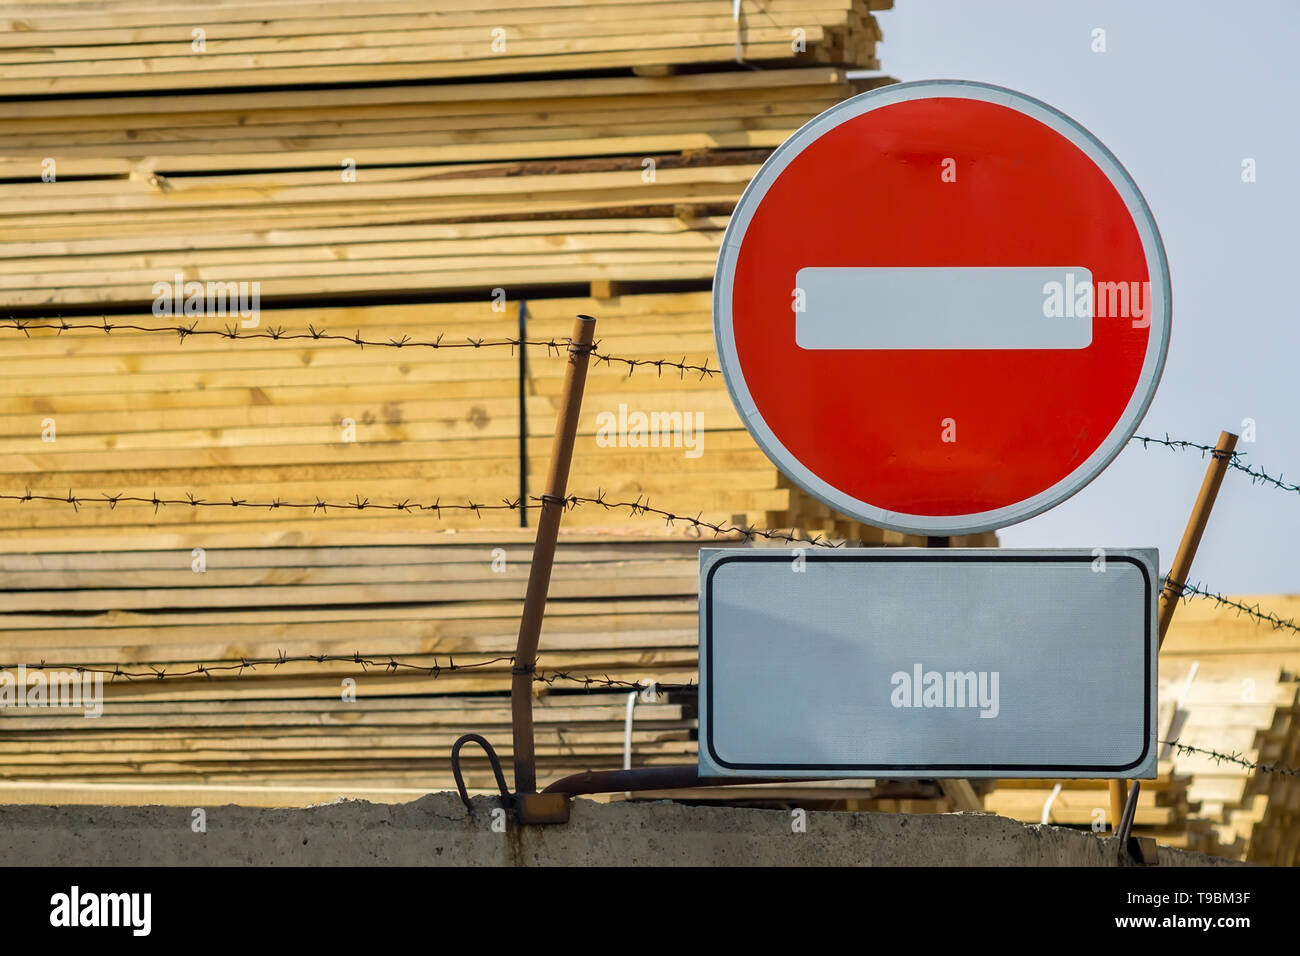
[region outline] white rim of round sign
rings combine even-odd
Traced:
[[[1151,211],[1128,172],[1100,141],[1076,121],[1043,102],[1013,90],[972,81],[932,80],[897,84],[860,94],[830,108],[801,127],[767,159],[741,196],[724,235],[713,284],[714,333],[723,376],[734,403],[751,435],[771,460],[801,488],[840,513],[883,528],[908,533],[947,535],[980,533],[1018,523],[1057,506],[1087,485],[1119,454],[1135,432],[1152,401],[1164,367],[1171,327],[1171,296],[1169,272],[1163,245]],[[805,148],[838,125],[886,105],[938,96],[975,100],[1009,107],[1052,128],[1090,157],[1119,193],[1139,233],[1151,282],[1150,325],[1146,355],[1131,399],[1113,429],[1086,460],[1050,488],[1012,505],[968,515],[916,515],[882,509],[844,493],[813,473],[788,451],[760,415],[744,380],[735,343],[732,310],[732,289],[738,256],[749,224],[770,187]]]

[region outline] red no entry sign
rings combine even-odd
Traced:
[[[1097,475],[1132,436],[1155,393],[1169,341],[1170,295],[1166,257],[1151,213],[1127,172],[1090,132],[1041,102],[1009,90],[956,80],[893,85],[840,103],[801,128],[770,157],[744,193],[727,229],[714,281],[715,331],[724,377],[747,427],[764,450],[793,481],[840,512],[883,527],[928,535],[974,533],[1021,521],[1060,503]]]

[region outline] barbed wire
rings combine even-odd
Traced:
[[[501,504],[473,501],[444,503],[438,498],[431,504],[405,499],[389,503],[375,502],[357,495],[353,500],[329,501],[318,497],[313,501],[288,501],[277,497],[265,502],[232,497],[228,500],[212,500],[199,498],[189,491],[182,498],[167,498],[152,494],[148,497],[124,494],[76,495],[70,488],[67,495],[37,494],[28,489],[22,494],[0,494],[0,500],[20,502],[49,502],[70,504],[76,511],[87,505],[108,505],[111,511],[121,504],[141,504],[153,506],[155,515],[161,508],[174,505],[198,508],[225,507],[274,510],[281,509],[304,509],[327,514],[330,510],[343,511],[385,510],[408,512],[428,511],[440,515],[444,511],[520,510],[520,500],[503,499]]]
[[[1141,443],[1145,450],[1150,444],[1177,450],[1197,450],[1202,452],[1202,458],[1205,453],[1215,453],[1218,449],[1213,446],[1182,440],[1171,439],[1166,432],[1164,439],[1148,436],[1134,435],[1129,441]]]
[[[333,333],[309,324],[306,331],[288,331],[282,326],[271,326],[264,330],[252,331],[230,323],[220,328],[200,329],[196,320],[188,325],[179,324],[146,326],[131,322],[111,322],[103,315],[98,322],[71,322],[61,316],[44,320],[25,319],[11,316],[0,320],[0,329],[23,332],[29,339],[33,330],[47,330],[61,334],[67,331],[90,330],[109,334],[120,331],[176,335],[182,344],[191,337],[211,336],[229,340],[295,341],[302,340],[341,342],[363,347],[453,349],[507,347],[513,349],[525,346],[545,347],[549,353],[559,354],[576,347],[570,338],[528,339],[520,337],[447,339],[446,333],[439,333],[435,338],[419,340],[404,335],[399,338],[375,339],[364,337],[358,328],[352,333]],[[665,368],[677,370],[681,377],[687,372],[698,373],[702,379],[720,374],[722,369],[710,366],[707,358],[700,364],[689,363],[684,355],[681,360],[628,358],[601,352],[599,340],[587,348],[597,364],[623,365],[631,375],[637,368],[654,368],[661,377]],[[1228,466],[1249,475],[1253,482],[1267,484],[1289,492],[1300,492],[1300,484],[1286,482],[1280,474],[1275,477],[1245,462],[1241,452],[1233,451]],[[1203,454],[1216,452],[1215,446],[1184,440],[1171,439],[1167,433],[1163,439],[1150,436],[1133,436],[1130,441],[1141,443],[1145,449],[1154,444],[1175,450],[1197,450]]]
[[[542,506],[551,496],[531,496],[526,504],[519,499],[504,499],[499,503],[469,501],[445,503],[439,498],[430,503],[405,499],[388,502],[373,501],[358,494],[351,500],[328,500],[318,497],[311,501],[293,501],[276,498],[260,501],[232,497],[228,500],[200,498],[188,491],[182,497],[163,497],[154,493],[149,496],[101,493],[97,495],[75,494],[70,488],[66,495],[33,493],[29,487],[21,494],[0,492],[0,500],[20,503],[41,502],[69,504],[76,510],[88,505],[108,505],[111,510],[122,504],[139,504],[151,506],[156,514],[163,507],[278,509],[308,510],[315,514],[329,514],[331,509],[337,512],[376,510],[412,513],[425,512],[440,517],[443,511],[471,511],[478,515],[483,511],[512,511]],[[720,537],[738,537],[744,540],[763,539],[808,546],[838,548],[845,542],[834,542],[822,535],[800,537],[792,530],[776,530],[711,522],[702,518],[702,511],[693,516],[653,507],[646,496],[638,496],[635,501],[610,501],[604,491],[598,489],[596,496],[571,495],[556,499],[568,510],[584,505],[596,505],[608,511],[623,511],[634,517],[646,515],[663,519],[668,526],[674,527],[681,523]]]
[[[232,497],[228,500],[211,500],[199,498],[190,491],[180,498],[101,493],[97,496],[74,494],[71,488],[66,495],[37,494],[28,489],[22,494],[0,493],[0,501],[64,503],[77,510],[86,505],[107,505],[113,510],[120,504],[141,504],[153,507],[155,514],[165,506],[224,507],[275,510],[282,509],[308,510],[315,514],[372,510],[432,513],[440,517],[443,511],[472,511],[477,515],[483,511],[503,510],[514,511],[542,506],[550,496],[531,496],[527,505],[519,499],[504,499],[499,503],[469,501],[444,503],[440,498],[431,503],[403,499],[385,503],[373,501],[358,494],[351,500],[328,500],[318,497],[311,501],[288,501],[277,498],[265,502]],[[633,517],[650,516],[662,519],[670,528],[682,524],[723,537],[751,541],[761,539],[794,545],[837,549],[847,546],[847,540],[834,541],[821,534],[800,537],[793,529],[769,529],[712,522],[702,517],[702,511],[692,515],[654,507],[646,496],[640,495],[633,501],[610,501],[606,493],[598,489],[595,496],[571,495],[555,499],[567,509],[590,504],[610,511],[622,511]],[[1226,597],[1196,584],[1180,584],[1166,579],[1164,586],[1179,591],[1178,597],[1185,601],[1195,597],[1207,599],[1280,629],[1300,633],[1300,625],[1296,621]]]
[[[513,654],[464,663],[455,663],[454,654],[448,654],[446,663],[441,663],[435,655],[433,664],[415,663],[392,656],[375,657],[359,654],[330,655],[326,654],[290,655],[282,651],[277,656],[258,658],[242,657],[236,660],[199,664],[179,668],[156,662],[132,662],[124,665],[102,666],[51,662],[44,660],[32,663],[0,663],[0,671],[14,671],[20,667],[29,672],[55,671],[104,676],[113,680],[175,680],[203,677],[213,679],[217,675],[231,672],[237,678],[260,667],[278,668],[288,664],[311,663],[341,663],[358,665],[365,674],[374,668],[389,673],[412,671],[434,679],[456,672],[502,666],[513,665],[515,658]],[[653,688],[662,691],[677,690],[693,687],[693,683],[683,684],[631,681],[611,678],[606,674],[597,675],[558,671],[535,671],[533,681],[551,686],[561,682],[579,684],[585,689],[595,688],[643,691]]]
[[[1273,612],[1263,610],[1259,604],[1250,605],[1224,596],[1220,593],[1210,591],[1196,584],[1182,584],[1166,579],[1165,587],[1178,592],[1178,596],[1181,600],[1190,601],[1193,597],[1210,600],[1219,606],[1235,610],[1238,616],[1245,615],[1264,623],[1268,624],[1276,630],[1287,630],[1293,633],[1300,633],[1300,625],[1294,619],[1284,618]]]
[[[1300,493],[1300,484],[1291,483],[1284,480],[1281,473],[1275,477],[1245,461],[1241,452],[1234,451],[1228,458],[1228,467],[1246,474],[1251,480],[1252,484],[1262,484],[1271,486],[1283,491]],[[1207,454],[1214,454],[1219,450],[1214,446],[1183,440],[1171,439],[1167,433],[1163,439],[1147,436],[1134,436],[1130,441],[1142,443],[1144,448],[1154,445],[1180,451],[1191,450],[1199,451],[1203,457]]]
[[[21,667],[28,671],[61,671],[104,676],[128,680],[149,679],[182,679],[201,676],[212,677],[216,674],[233,671],[240,677],[245,670],[255,670],[260,666],[276,667],[294,663],[353,663],[361,666],[364,672],[374,667],[391,673],[406,669],[417,671],[436,678],[445,673],[486,667],[512,662],[514,657],[498,657],[470,663],[457,664],[449,653],[446,665],[436,661],[431,665],[410,663],[391,656],[384,658],[362,656],[359,652],[349,655],[303,655],[291,656],[282,652],[274,658],[241,658],[229,662],[201,664],[178,670],[158,663],[142,662],[104,667],[42,661],[22,664],[0,664],[0,670],[14,670]],[[131,671],[131,667],[144,669]]]
[[[365,674],[373,668],[391,673],[409,669],[436,680],[447,674],[514,663],[513,655],[457,664],[450,653],[446,663],[418,664],[392,657],[365,656],[358,652],[348,655],[289,655],[282,651],[273,658],[243,658],[222,663],[199,664],[178,670],[156,663],[141,663],[103,667],[42,661],[25,664],[0,664],[0,671],[55,671],[108,676],[111,682],[117,679],[161,681],[205,677],[212,679],[219,673],[232,672],[237,679],[260,667],[277,668],[292,663],[349,663],[359,665]],[[561,682],[579,684],[585,691],[594,688],[641,692],[698,691],[698,685],[691,682],[685,684],[633,681],[610,678],[607,673],[599,675],[574,673],[570,671],[539,671],[533,674],[533,681],[551,686]],[[1239,752],[1226,752],[1184,744],[1177,739],[1157,741],[1183,755],[1199,754],[1208,757],[1216,763],[1227,763],[1264,774],[1300,776],[1300,769],[1271,763],[1249,761]]]
[[[1288,776],[1300,776],[1300,768],[1289,767],[1275,763],[1254,762],[1247,759],[1239,752],[1226,752],[1182,744],[1176,739],[1172,741],[1159,740],[1159,743],[1166,745],[1183,755],[1197,754],[1209,757],[1215,764],[1228,763],[1265,774],[1274,774]]]
[[[199,329],[197,320],[187,325],[180,324],[147,326],[131,322],[111,322],[103,315],[98,322],[72,322],[58,315],[52,320],[31,320],[11,316],[0,320],[0,329],[23,332],[29,339],[33,330],[47,330],[61,334],[66,331],[90,330],[109,334],[120,331],[176,335],[182,344],[191,337],[211,336],[233,341],[265,340],[270,341],[312,340],[347,343],[362,347],[452,349],[507,347],[511,349],[527,346],[544,347],[552,354],[560,354],[576,347],[570,338],[530,339],[519,337],[448,339],[444,332],[434,338],[419,340],[404,335],[399,338],[375,339],[362,336],[358,328],[352,333],[333,333],[309,324],[306,331],[288,331],[282,326],[271,326],[264,330],[253,331],[231,324],[211,329]],[[661,378],[665,369],[676,370],[681,378],[687,372],[698,373],[701,380],[721,374],[721,369],[710,366],[707,357],[702,364],[689,363],[684,355],[681,360],[629,358],[602,352],[599,339],[587,349],[597,364],[622,365],[631,376],[637,368],[654,368]],[[1300,493],[1300,484],[1286,482],[1280,474],[1275,477],[1242,460],[1242,453],[1233,451],[1228,466],[1249,475],[1253,483],[1267,484],[1285,491]],[[1152,444],[1176,450],[1197,450],[1203,454],[1216,452],[1215,446],[1184,440],[1171,439],[1167,433],[1163,439],[1150,436],[1133,436],[1129,441],[1140,442],[1145,449]]]
[[[661,378],[665,369],[676,370],[681,378],[688,372],[698,373],[701,380],[721,373],[719,369],[710,367],[707,357],[702,365],[689,362],[684,355],[681,360],[630,358],[601,352],[599,340],[589,346],[579,346],[568,338],[530,339],[520,337],[482,338],[448,338],[444,332],[431,339],[415,339],[405,335],[399,338],[375,339],[363,337],[359,329],[352,333],[332,333],[309,324],[306,331],[288,331],[282,326],[253,331],[229,324],[221,328],[199,329],[197,320],[189,325],[163,325],[149,326],[128,322],[113,323],[103,316],[100,322],[71,322],[61,317],[51,320],[30,320],[10,317],[0,321],[0,329],[23,332],[29,339],[34,330],[47,330],[61,334],[66,331],[89,330],[108,334],[125,331],[176,335],[182,345],[192,337],[212,336],[231,341],[291,341],[304,340],[349,343],[361,347],[427,349],[441,350],[510,347],[512,356],[516,348],[531,346],[547,348],[549,354],[560,354],[579,348],[585,348],[597,365],[623,366],[630,376],[639,368],[654,368]]]
[[[12,317],[0,319],[0,328],[20,332],[30,338],[33,330],[44,330],[57,332],[85,330],[109,333],[121,331],[174,335],[183,343],[192,337],[210,336],[233,341],[293,341],[302,340],[340,342],[365,347],[393,348],[476,349],[499,347],[517,348],[527,346],[547,348],[548,353],[561,354],[576,347],[570,338],[530,339],[519,337],[448,339],[444,332],[431,339],[414,339],[407,335],[385,339],[367,338],[357,329],[351,333],[334,333],[310,324],[305,331],[290,331],[279,325],[255,332],[230,323],[220,328],[200,329],[197,320],[189,324],[143,325],[132,322],[111,322],[103,315],[98,322],[72,322],[60,316],[45,321]],[[689,363],[684,355],[680,360],[632,358],[601,352],[599,340],[587,348],[596,364],[622,365],[631,376],[637,368],[654,368],[661,378],[665,369],[676,370],[681,378],[687,372],[698,373],[701,379],[721,374],[721,369],[710,366],[707,357],[702,364]],[[1274,476],[1244,461],[1242,452],[1233,451],[1228,466],[1244,473],[1255,483],[1266,484],[1285,491],[1300,493],[1300,484],[1285,481],[1281,474]],[[1175,450],[1197,450],[1203,455],[1217,452],[1214,446],[1186,440],[1172,439],[1167,433],[1163,438],[1135,435],[1129,441],[1141,443],[1144,448],[1155,445]]]
[[[815,547],[840,548],[846,546],[844,541],[835,542],[820,534],[809,537],[800,537],[791,529],[760,529],[753,526],[724,525],[703,520],[700,511],[694,516],[672,512],[651,506],[647,497],[639,495],[634,502],[608,502],[603,491],[598,491],[596,497],[571,496],[565,500],[578,504],[593,504],[609,510],[627,510],[632,516],[647,515],[662,518],[668,526],[675,526],[679,521],[702,531],[711,531],[716,536],[740,537],[745,540],[762,539]]]
[[[348,655],[289,655],[282,651],[276,657],[241,658],[227,662],[202,664],[176,669],[161,664],[145,662],[107,667],[41,661],[23,664],[0,664],[0,671],[55,671],[108,676],[111,680],[177,680],[203,676],[213,680],[217,674],[233,672],[236,679],[261,667],[277,668],[293,663],[349,663],[357,665],[367,674],[373,668],[389,673],[409,670],[436,679],[448,674],[514,663],[514,655],[502,656],[465,663],[455,663],[454,654],[449,654],[446,663],[420,664],[402,660],[393,656],[377,657],[363,655],[358,652]],[[558,671],[536,671],[533,681],[551,686],[561,682],[577,683],[585,690],[596,688],[643,692],[652,689],[657,692],[699,690],[693,681],[685,684],[633,681],[611,678],[606,674],[597,675]],[[1261,773],[1300,776],[1300,769],[1277,764],[1250,761],[1239,752],[1226,752],[1184,744],[1176,739],[1158,741],[1183,755],[1197,754],[1210,757],[1215,763],[1228,763]]]

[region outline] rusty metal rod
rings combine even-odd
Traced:
[[[1116,830],[1121,852],[1125,851],[1130,836],[1136,813],[1136,807],[1140,793],[1140,780],[1134,780],[1129,790],[1126,804],[1123,810],[1123,815]]]
[[[1158,616],[1158,643],[1162,645],[1170,625],[1192,565],[1216,498],[1234,452],[1239,436],[1223,430],[1220,435],[1183,536],[1159,597]],[[1112,828],[1118,828],[1124,816],[1126,798],[1122,779],[1113,779],[1109,782]]]
[[[1163,643],[1185,584],[1219,490],[1226,474],[1238,440],[1238,435],[1224,431],[1220,435],[1205,476],[1194,508],[1159,599],[1158,624],[1159,643]]]
[[[596,321],[592,316],[580,315],[576,317],[568,353],[568,362],[540,514],[512,672],[512,729],[516,794],[536,793],[536,769],[532,699],[536,659],[560,523],[563,513],[569,473]]]

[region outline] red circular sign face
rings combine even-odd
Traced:
[[[771,156],[740,201],[724,242],[715,283],[715,330],[725,378],[747,426],[770,457],[796,482],[837,510],[874,524],[917,533],[961,534],[1012,524],[1056,505],[1096,476],[1132,436],[1154,393],[1167,349],[1170,299],[1165,255],[1146,204],[1118,162],[1081,127],[1035,100],[998,88],[954,81],[895,85],[845,101],[808,124]]]

